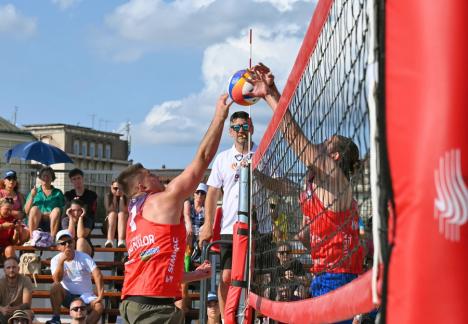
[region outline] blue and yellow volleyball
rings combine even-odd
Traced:
[[[253,85],[246,81],[246,77],[248,80],[251,76],[250,72],[244,69],[236,72],[231,78],[229,82],[228,91],[230,98],[235,102],[240,105],[247,106],[251,105],[257,102],[259,98],[246,95],[253,90]]]

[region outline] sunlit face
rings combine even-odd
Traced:
[[[164,187],[159,180],[158,176],[157,176],[146,169],[144,169],[141,173],[140,182],[141,190],[145,192],[159,192],[164,190]]]
[[[17,179],[12,177],[8,177],[4,179],[4,181],[5,189],[10,190],[11,190],[15,187],[17,183]]]
[[[290,248],[284,245],[279,247],[277,252],[277,256],[280,261],[281,264],[283,264],[289,261],[290,259]]]
[[[70,305],[70,315],[73,319],[77,320],[81,320],[86,318],[87,314],[87,307],[83,301],[81,300],[74,300]]]
[[[53,177],[51,172],[47,171],[46,171],[41,174],[40,179],[43,185],[44,184],[51,184],[52,182]]]
[[[57,247],[60,252],[64,252],[68,250],[69,251],[73,251],[74,247],[74,240],[70,237],[65,235],[60,238],[60,239],[57,243]]]
[[[193,196],[194,198],[194,202],[198,203],[202,205],[204,204],[206,197],[206,192],[201,190],[199,190],[195,192]]]
[[[12,210],[12,204],[5,202],[0,207],[0,215],[2,218],[10,215]]]
[[[70,207],[70,212],[71,212],[73,216],[75,216],[80,217],[83,212],[83,210],[81,206],[75,203],[72,203]]]
[[[117,182],[114,182],[112,183],[110,188],[113,195],[118,196],[122,196],[123,192],[121,190]]]
[[[18,264],[15,260],[11,259],[8,259],[4,264],[4,268],[5,276],[8,278],[12,279],[16,278],[19,272],[19,268]]]
[[[254,129],[251,121],[249,118],[248,120],[243,118],[235,118],[230,124],[229,134],[237,143],[242,145],[247,143],[248,141],[248,133],[253,134]]]
[[[207,314],[208,318],[216,319],[220,316],[220,312],[219,305],[217,301],[209,301],[207,304]]]
[[[84,180],[82,175],[78,174],[70,178],[70,180],[72,184],[75,189],[79,189],[83,188],[84,184]]]

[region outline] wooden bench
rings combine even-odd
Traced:
[[[46,248],[40,248],[32,246],[14,246],[15,250],[20,251],[30,252],[41,251],[58,251],[57,247],[54,246]],[[128,252],[126,248],[114,248],[98,247],[94,247],[94,251],[97,252],[119,252],[124,253]]]
[[[35,275],[35,278],[38,283],[51,283],[53,282],[53,278],[52,275],[42,274],[38,274],[40,275]],[[107,276],[103,276],[104,283],[105,282],[118,282],[122,283],[124,279],[124,276],[113,276],[109,275]],[[30,275],[29,276],[33,281],[32,277],[34,276]],[[94,283],[94,279],[92,278],[93,283]]]
[[[124,264],[120,261],[96,261],[95,260],[96,264],[100,270],[113,270],[118,268],[122,268],[123,270]],[[41,264],[44,266],[50,266],[51,260],[49,259],[44,259],[46,260],[41,260]]]

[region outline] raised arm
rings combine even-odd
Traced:
[[[321,144],[312,144],[304,134],[299,126],[292,116],[289,110],[286,110],[285,114],[281,123],[281,129],[288,143],[293,149],[298,157],[303,161],[305,165],[309,166],[316,162],[317,158],[321,156]],[[274,82],[274,76],[268,67],[261,63],[253,68],[253,78],[251,82],[254,86],[254,90],[252,91],[252,95],[264,98],[267,103],[274,112],[276,111],[280,98],[280,94]]]
[[[227,103],[228,94],[223,94],[218,100],[214,117],[200,145],[192,162],[180,175],[170,182],[166,189],[167,195],[173,195],[179,199],[184,199],[192,193],[203,177],[205,172],[216,153],[218,149],[225,121],[227,117],[229,108],[233,102]]]

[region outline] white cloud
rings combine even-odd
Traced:
[[[173,144],[190,146],[197,145],[208,127],[215,109],[215,105],[220,94],[226,91],[228,80],[235,71],[247,67],[249,50],[245,43],[245,31],[240,31],[238,36],[229,38],[224,41],[211,45],[204,51],[202,69],[203,89],[199,92],[174,101],[168,101],[154,106],[147,115],[144,121],[133,125],[133,145],[141,146],[152,144]],[[274,29],[256,26],[255,62],[262,61],[269,65],[274,72],[278,83],[281,88],[288,76],[303,37],[303,30],[299,29],[297,25],[278,25]],[[272,114],[263,102],[252,106],[252,114],[255,124],[257,141],[261,137]],[[234,105],[232,110],[243,110],[247,108]],[[225,135],[223,141],[229,141]]]
[[[0,7],[0,34],[17,37],[28,37],[32,35],[36,32],[36,19],[22,15],[12,4],[7,4]]]
[[[77,3],[81,1],[82,0],[52,0],[52,3],[56,5],[58,5],[61,10],[66,10],[77,4]]]
[[[255,2],[264,3],[269,3],[274,6],[280,11],[285,12],[283,11],[288,11],[292,10],[295,3],[300,1],[307,2],[305,1],[310,2],[307,0],[254,0]]]
[[[297,21],[304,22],[308,21],[315,5],[309,1],[301,0],[176,0],[168,2],[161,0],[131,0],[119,6],[105,18],[105,31],[95,43],[104,56],[112,58],[117,61],[130,61],[139,59],[147,52],[175,49],[194,48],[202,49],[215,43],[223,42],[230,35],[239,35],[239,30],[245,30],[253,26],[288,25]]]

